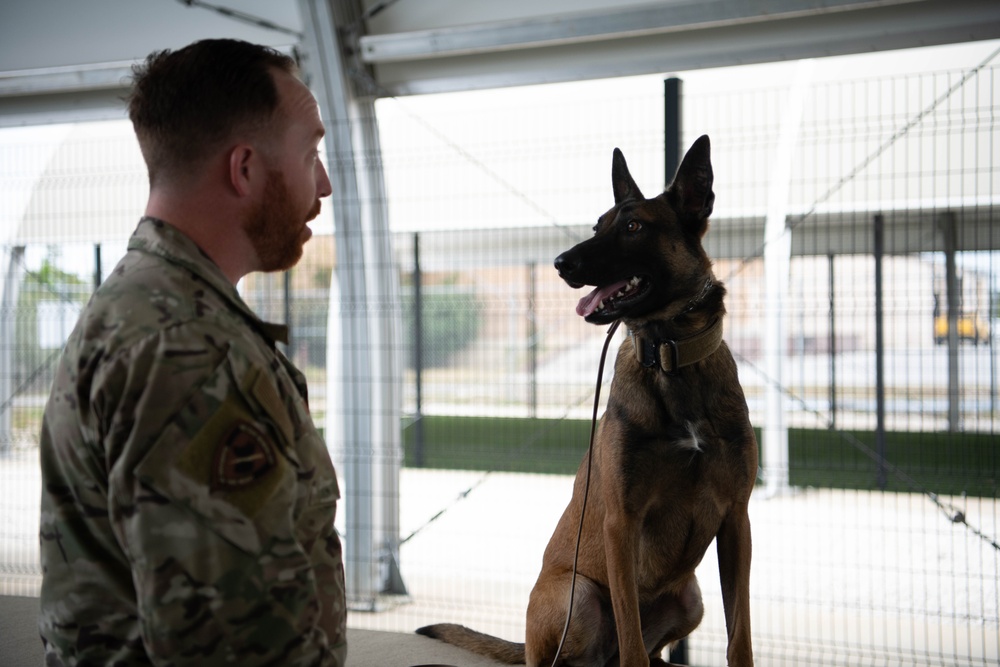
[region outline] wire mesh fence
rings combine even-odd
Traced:
[[[1000,68],[976,61],[958,69],[877,76],[820,76],[784,85],[751,85],[752,68],[737,69],[722,87],[718,72],[684,74],[684,146],[702,133],[711,135],[717,203],[705,244],[727,289],[726,339],[734,351],[758,438],[766,446],[767,406],[777,390],[787,435],[787,460],[761,460],[761,482],[779,477],[787,483],[759,487],[751,504],[754,544],[752,599],[755,652],[765,665],[988,665],[1000,660],[1000,559],[998,349],[1000,274],[1000,137],[997,126]],[[456,621],[515,640],[523,639],[525,607],[548,538],[569,497],[574,473],[586,449],[603,330],[584,323],[573,311],[579,294],[560,281],[550,263],[557,253],[589,235],[591,225],[611,204],[611,148],[621,146],[639,186],[650,197],[665,185],[662,81],[646,78],[378,102],[398,297],[375,293],[367,304],[340,304],[330,284],[337,274],[334,236],[317,233],[300,264],[286,275],[249,276],[239,287],[246,301],[265,318],[292,325],[287,354],[307,373],[313,416],[327,429],[335,418],[337,308],[352,307],[388,310],[398,323],[398,354],[402,442],[398,566],[407,594],[384,596],[373,610],[351,612],[350,626],[407,632],[427,622]],[[26,146],[0,154],[0,181],[6,191],[31,190],[0,257],[5,277],[0,402],[0,593],[32,594],[38,585],[36,437],[56,354],[96,279],[110,271],[122,245],[85,243],[74,230],[88,220],[126,227],[140,212],[143,173],[124,127],[65,133],[32,183],[21,174]],[[691,664],[724,664],[726,634],[713,549],[699,568],[706,618],[688,642]],[[776,293],[767,281],[765,259],[767,219],[778,205],[788,239],[787,268]],[[788,159],[787,197],[776,203],[774,181],[782,143],[792,130],[798,135]],[[779,321],[779,374],[769,364],[768,321]],[[787,112],[796,95],[803,105],[797,121]]]

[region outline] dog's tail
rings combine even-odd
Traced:
[[[457,624],[441,623],[418,628],[415,633],[446,642],[480,655],[486,656],[504,664],[521,665],[525,664],[525,644],[512,642],[488,635]]]

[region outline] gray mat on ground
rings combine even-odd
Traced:
[[[432,639],[412,634],[348,629],[348,667],[410,667],[429,665],[448,665],[456,667],[495,667],[498,663]],[[39,667],[45,663],[37,629],[38,599],[28,597],[0,596],[0,664],[4,667]]]

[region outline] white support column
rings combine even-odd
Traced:
[[[785,385],[784,361],[787,356],[787,334],[785,326],[789,293],[791,245],[791,231],[786,229],[792,164],[795,149],[798,144],[803,112],[803,98],[813,70],[813,61],[806,60],[799,63],[790,91],[770,175],[765,232],[764,261],[765,285],[765,331],[763,344],[765,361],[765,423],[762,430],[763,442],[763,474],[767,496],[783,493],[789,487],[789,471],[787,417],[787,400],[783,390]]]
[[[0,135],[0,148],[11,146],[31,146],[30,150],[18,149],[0,152],[0,157],[10,161],[0,166],[0,171],[18,174],[18,178],[0,183],[0,453],[11,441],[11,422],[13,394],[16,388],[13,383],[16,322],[16,311],[24,269],[25,240],[21,233],[22,226],[31,226],[23,218],[36,192],[38,181],[56,152],[73,130],[73,126],[67,125],[60,128],[45,126],[23,127],[15,134]]]
[[[19,246],[0,247],[0,267],[5,259],[6,266],[0,276],[0,455],[10,451],[13,443],[12,430],[12,417],[15,386],[14,379],[14,357],[16,333],[16,316],[23,266],[24,246]]]
[[[345,521],[345,561],[348,600],[353,608],[375,609],[380,593],[405,593],[396,565],[399,537],[399,501],[398,480],[402,457],[400,426],[401,401],[398,376],[398,284],[392,251],[373,98],[359,96],[348,72],[360,63],[350,57],[343,41],[362,11],[358,0],[298,0],[305,30],[302,67],[321,107],[326,127],[338,267],[332,279],[329,337],[340,345],[328,347],[327,440],[340,467]]]

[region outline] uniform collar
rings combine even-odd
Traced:
[[[128,244],[128,249],[156,255],[173,264],[183,267],[196,275],[218,293],[273,345],[275,340],[287,344],[288,340],[288,329],[286,325],[265,322],[255,315],[242,299],[236,289],[213,260],[206,255],[198,245],[182,232],[165,221],[148,216],[141,219]]]

